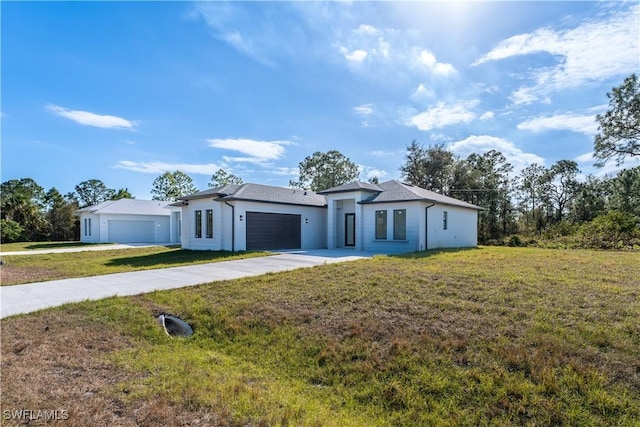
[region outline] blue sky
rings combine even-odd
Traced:
[[[518,171],[533,162],[549,166],[561,159],[576,160],[583,172],[601,174],[615,170],[613,163],[602,170],[594,169],[591,155],[596,115],[607,109],[606,93],[640,68],[640,6],[635,2],[352,2],[2,2],[2,96],[2,181],[30,177],[47,189],[54,186],[65,194],[86,179],[100,179],[111,188],[127,188],[138,198],[149,198],[153,180],[165,171],[181,170],[191,176],[198,188],[205,190],[212,174],[220,167],[250,182],[284,186],[297,177],[297,164],[315,151],[339,150],[360,166],[363,181],[375,175],[382,180],[398,178],[407,145],[414,139],[426,145],[442,143],[464,158],[472,152],[501,151]]]

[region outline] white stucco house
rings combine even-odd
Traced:
[[[179,198],[172,206],[182,209],[181,242],[183,249],[244,251],[249,250],[346,248],[383,253],[400,253],[450,247],[473,247],[477,245],[477,217],[480,207],[424,189],[393,180],[378,184],[354,182],[315,193],[307,190],[277,187],[258,184],[226,185]]]
[[[80,217],[80,232],[81,242],[92,243],[180,243],[180,208],[169,207],[169,202],[163,201],[127,199],[105,201],[99,204],[80,209],[76,212]]]

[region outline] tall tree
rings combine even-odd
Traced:
[[[81,207],[85,207],[95,205],[114,198],[116,193],[114,189],[108,188],[101,180],[91,179],[90,180],[84,181],[77,185],[76,184],[75,190],[79,198]]]
[[[414,139],[411,144],[407,147],[407,152],[405,156],[405,162],[400,168],[402,175],[404,181],[413,185],[443,194],[448,194],[454,182],[454,171],[457,160],[453,153],[445,148],[443,144],[438,144],[425,148]]]
[[[30,178],[23,178],[19,180],[10,180],[2,183],[0,190],[1,194],[0,203],[0,218],[4,220],[3,225],[9,227],[12,232],[12,238],[17,241],[34,241],[43,238],[46,234],[46,221],[44,216],[45,196],[44,189],[34,180]],[[19,236],[14,235],[19,231]]]
[[[578,194],[579,186],[578,182],[576,178],[580,171],[576,162],[569,160],[561,160],[553,164],[549,170],[550,182],[550,197],[551,201],[554,205],[555,213],[555,218],[558,222],[562,220],[571,202]]]
[[[615,87],[606,95],[609,99],[609,111],[596,117],[599,124],[599,131],[594,140],[594,157],[598,160],[595,165],[601,167],[610,159],[615,159],[617,166],[621,164],[627,156],[640,156],[640,81],[635,73],[627,77],[619,87]]]
[[[524,216],[527,228],[533,224],[538,232],[545,226],[545,219],[543,214],[545,210],[545,206],[549,204],[550,178],[549,170],[543,166],[534,163],[522,170],[515,180],[516,189],[518,193],[520,204],[520,210]]]
[[[584,182],[579,184],[577,192],[570,211],[570,217],[573,222],[578,223],[583,223],[591,221],[605,212],[608,195],[608,186],[604,180],[589,174]]]
[[[609,204],[610,208],[619,211],[636,216],[640,219],[640,166],[630,169],[625,169],[619,172],[617,176],[610,181],[610,197]]]
[[[46,216],[49,225],[48,230],[50,239],[56,241],[66,241],[73,240],[76,236],[75,228],[76,224],[75,212],[78,208],[77,202],[71,202],[63,196],[54,186],[46,194],[47,209]]]
[[[194,186],[192,178],[181,171],[177,170],[173,172],[166,172],[158,177],[153,181],[151,193],[153,194],[152,200],[176,201],[178,197],[198,192],[197,188]]]
[[[481,155],[473,153],[466,160],[472,169],[473,179],[473,190],[476,195],[476,203],[486,209],[479,214],[479,241],[486,241],[493,239],[499,239],[510,233],[515,227],[514,214],[510,196],[509,175],[513,168],[506,160],[503,154],[495,150],[491,150]]]
[[[359,177],[359,171],[357,165],[350,160],[337,150],[332,150],[325,153],[321,152],[316,152],[299,163],[299,176],[298,181],[291,180],[289,184],[292,187],[309,189],[313,191],[320,191],[344,184],[353,181]]]
[[[220,169],[214,173],[211,178],[211,182],[207,185],[210,187],[217,187],[232,184],[242,184],[243,182],[242,178],[233,174],[229,173],[223,169]]]

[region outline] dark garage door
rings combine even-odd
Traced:
[[[301,249],[301,215],[265,213],[259,212],[247,212],[246,233],[246,250],[296,249]]]

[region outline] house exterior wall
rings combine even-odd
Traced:
[[[427,210],[428,220],[427,249],[442,248],[465,247],[473,247],[477,246],[477,211],[475,210],[446,205],[435,205]],[[443,218],[445,210],[447,213],[447,230],[444,229]]]
[[[366,235],[363,221],[362,206],[359,202],[370,196],[370,193],[361,191],[351,191],[331,194],[326,195],[328,208],[327,221],[327,247],[330,249],[341,248],[345,248],[345,214],[350,213],[355,213],[355,228],[356,232],[354,249],[359,250],[364,250],[362,236]]]
[[[422,201],[413,202],[361,204],[359,234],[356,235],[357,247],[362,250],[381,253],[402,253],[439,248],[464,247],[472,247],[477,246],[477,211],[453,206],[429,203]],[[406,239],[400,240],[394,239],[394,210],[406,209]],[[376,239],[376,211],[387,211],[386,239]],[[336,230],[339,236],[344,232],[344,220],[340,223],[336,223]],[[336,202],[336,217],[343,216],[346,210],[337,208],[341,205]],[[443,213],[447,211],[447,229],[444,230]],[[339,244],[335,247],[345,247]]]
[[[92,243],[117,243],[109,241],[109,221],[150,221],[154,222],[154,241],[145,243],[165,243],[170,242],[170,217],[168,212],[166,216],[125,214],[104,214],[100,215],[85,213],[81,214],[80,220],[81,234],[81,242]],[[89,223],[84,219],[91,221],[91,231],[85,229],[85,224]]]
[[[425,227],[423,202],[410,202],[408,203],[385,203],[367,204],[363,205],[363,250],[375,252],[388,253],[401,253],[424,250],[424,231]],[[406,239],[400,240],[394,240],[394,210],[401,210],[406,209]],[[376,211],[387,211],[387,216],[386,239],[376,239]]]
[[[301,249],[317,249],[326,248],[326,208],[318,207],[291,205],[267,203],[244,201],[234,201],[235,209],[236,231],[235,248],[238,251],[246,250],[246,212],[253,212],[276,213],[301,215]],[[243,217],[243,221],[238,221],[241,214]],[[229,241],[229,250],[231,249]]]
[[[80,217],[80,241],[84,243],[100,243],[100,219],[98,215],[87,213],[82,213]]]
[[[246,250],[246,224],[247,212],[281,213],[301,215],[301,249],[313,249],[326,248],[326,208],[235,200],[229,202],[234,208],[224,203],[210,199],[190,200],[188,205],[182,208],[182,249],[242,251]],[[205,213],[207,209],[213,209],[213,238],[206,238],[205,229]],[[202,238],[196,238],[195,210],[200,210],[202,214]],[[235,238],[231,233],[235,231]],[[239,221],[241,215],[243,220]]]
[[[202,199],[190,200],[188,205],[182,208],[182,231],[181,240],[183,249],[204,250],[226,250],[223,244],[224,242],[223,233],[231,233],[230,227],[223,227],[222,208],[222,203],[215,201],[211,198],[207,199]],[[213,235],[210,239],[206,237],[206,211],[210,209],[213,211]],[[201,233],[201,237],[196,237],[196,224],[195,219],[196,211],[200,211],[202,224]]]

